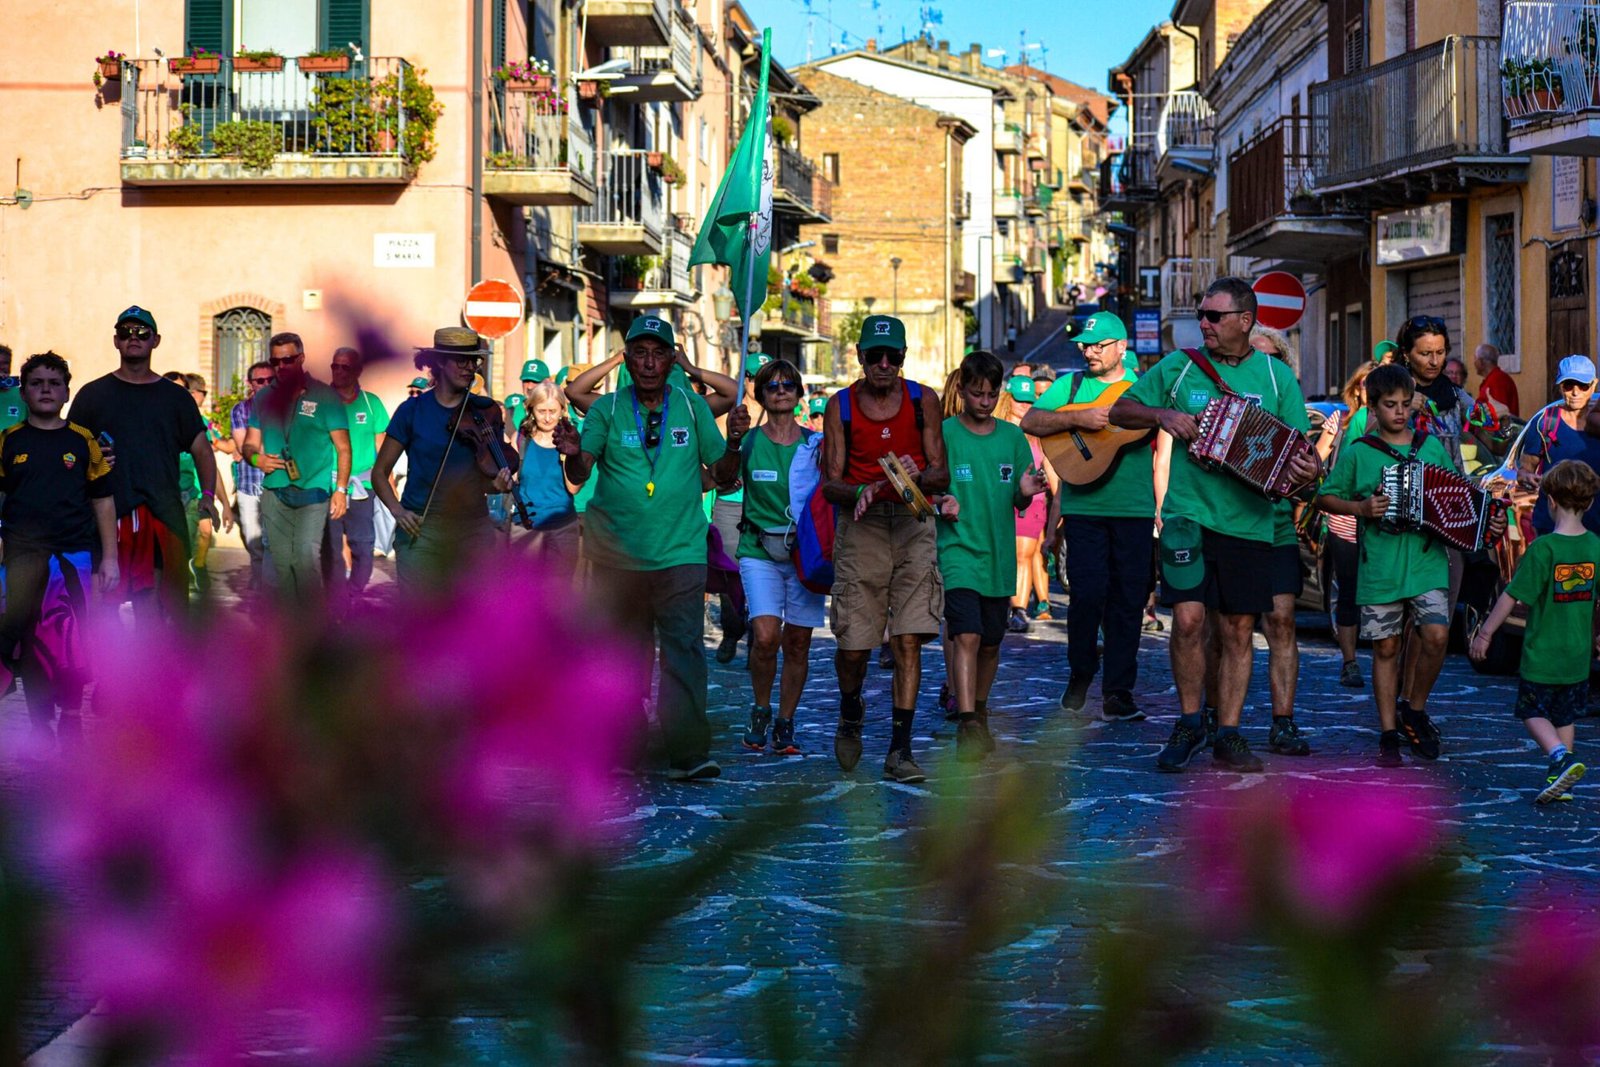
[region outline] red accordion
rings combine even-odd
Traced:
[[[1391,531],[1420,530],[1462,552],[1473,552],[1484,546],[1487,526],[1494,504],[1489,495],[1455,470],[1416,461],[1396,463],[1384,469],[1380,477],[1379,491],[1389,500],[1384,515],[1378,520],[1381,528]]]
[[[1188,449],[1190,457],[1207,469],[1222,469],[1268,497],[1275,499],[1288,496],[1300,487],[1291,481],[1288,468],[1296,455],[1314,456],[1313,448],[1302,433],[1264,410],[1255,402],[1239,395],[1227,395],[1209,401],[1199,416],[1197,434]]]

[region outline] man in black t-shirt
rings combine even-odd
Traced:
[[[161,339],[150,311],[134,305],[117,316],[114,343],[122,359],[118,369],[84,386],[71,407],[72,419],[95,435],[108,434],[112,441],[113,465],[111,480],[118,518],[117,541],[123,599],[131,599],[141,616],[161,605],[170,611],[186,602],[189,579],[185,513],[180,488],[178,455],[186,450],[192,455],[200,484],[202,513],[217,521],[214,497],[216,474],[214,454],[206,438],[204,421],[187,389],[152,372],[151,356]]]

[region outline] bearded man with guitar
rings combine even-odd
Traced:
[[[1137,378],[1122,365],[1128,336],[1119,316],[1102,311],[1089,318],[1075,340],[1083,350],[1087,370],[1060,376],[1022,419],[1022,431],[1041,437],[1045,454],[1062,479],[1048,529],[1065,540],[1067,581],[1071,591],[1068,613],[1069,682],[1059,701],[1064,710],[1078,712],[1084,707],[1092,679],[1100,666],[1097,650],[1100,633],[1104,634],[1103,717],[1108,720],[1135,720],[1145,717],[1133,699],[1143,610],[1151,580],[1151,536],[1156,507],[1149,430],[1125,430],[1109,423],[1111,405]]]

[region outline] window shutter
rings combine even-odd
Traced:
[[[507,56],[507,13],[506,8],[507,0],[491,0],[492,5],[491,20],[491,51],[490,64],[492,70],[505,64]]]
[[[369,40],[369,11],[368,0],[321,0],[319,14],[319,48],[345,48],[352,43],[359,45],[367,56],[372,55]]]
[[[187,0],[185,24],[185,52],[198,47],[222,55],[232,55],[231,25],[232,0]]]

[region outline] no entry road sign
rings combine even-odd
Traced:
[[[1271,271],[1258,278],[1252,286],[1258,303],[1257,321],[1264,326],[1280,330],[1290,329],[1299,322],[1304,312],[1306,301],[1306,291],[1299,279],[1293,275],[1283,271]]]
[[[524,305],[520,291],[510,283],[496,279],[488,279],[473,285],[467,295],[464,312],[466,324],[481,335],[491,340],[498,340],[508,335],[522,322]]]

